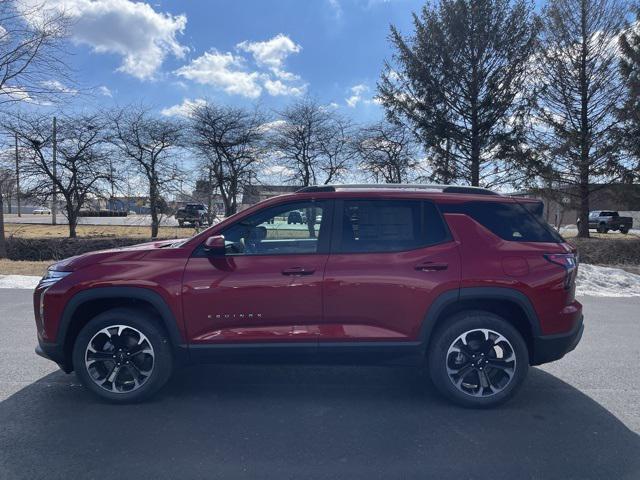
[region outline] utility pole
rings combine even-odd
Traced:
[[[56,134],[56,118],[54,115],[53,120],[53,134],[52,138],[53,156],[52,154],[53,160],[52,171],[54,180],[53,185],[53,192],[51,214],[52,212],[52,225],[57,225],[57,164],[56,149],[57,151]]]
[[[21,209],[20,186],[19,163],[18,137],[18,133],[16,131],[15,136],[15,165],[16,187],[16,191],[17,209],[18,217],[21,217]]]

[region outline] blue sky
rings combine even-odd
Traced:
[[[404,32],[411,33],[411,13],[420,9],[424,2],[419,0],[164,0],[147,3],[121,0],[50,0],[46,3],[53,8],[64,8],[74,19],[71,63],[79,83],[82,87],[95,87],[95,101],[101,104],[139,102],[148,103],[168,115],[180,112],[180,105],[205,99],[226,104],[249,105],[258,102],[267,109],[278,109],[300,96],[309,95],[323,103],[330,104],[359,121],[375,120],[381,116],[381,110],[372,100],[383,62],[391,53],[387,38],[390,24],[396,25]],[[86,102],[86,98],[77,98],[76,103]]]

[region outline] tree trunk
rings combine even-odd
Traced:
[[[588,41],[586,29],[587,9],[586,0],[581,1],[582,37],[582,45],[580,71],[581,107],[580,144],[580,163],[578,171],[579,177],[579,192],[580,200],[578,238],[589,238],[588,218],[589,212],[589,152],[590,146],[588,109],[589,95],[586,75],[587,61],[587,43]]]
[[[0,186],[0,258],[7,258],[6,243],[4,225],[4,215],[1,183]]]
[[[76,212],[71,208],[67,208],[67,213],[69,233],[69,238],[77,238],[77,227],[78,217]]]
[[[158,199],[158,191],[155,184],[155,180],[153,178],[150,182],[150,187],[149,200],[150,204],[151,226],[151,238],[153,239],[157,238],[159,231]]]
[[[215,215],[213,211],[213,194],[214,190],[213,185],[213,176],[211,167],[209,165],[208,172],[208,179],[207,200],[208,218],[210,226],[211,224],[212,226],[215,218]]]

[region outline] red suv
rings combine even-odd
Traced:
[[[446,397],[464,406],[489,407],[512,397],[524,380],[529,366],[559,359],[577,345],[583,331],[581,305],[574,297],[577,262],[576,251],[541,219],[541,202],[504,196],[479,188],[444,186],[349,186],[306,187],[295,193],[266,200],[186,240],[156,242],[73,257],[53,265],[33,293],[40,354],[56,362],[66,372],[74,371],[87,389],[113,402],[127,402],[149,397],[166,383],[176,365],[191,362],[225,362],[308,361],[324,363],[426,364],[434,385]],[[290,212],[304,212],[305,223],[289,223]]]

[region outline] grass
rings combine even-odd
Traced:
[[[612,232],[605,234],[590,232],[590,238],[576,238],[577,232],[563,232],[563,235],[568,242],[577,247],[581,262],[624,269],[632,273],[640,274],[640,235],[630,233],[625,235],[617,232]]]
[[[55,262],[51,261],[15,261],[4,259],[0,259],[0,275],[29,275],[42,276],[46,271],[48,266]]]
[[[112,238],[121,237],[149,239],[151,231],[149,226],[96,225],[95,225],[77,225],[77,236],[87,238]],[[16,223],[5,223],[5,230],[7,238],[11,236],[22,238],[63,238],[68,237],[68,225],[62,225],[22,224]],[[182,238],[191,236],[195,233],[194,229],[189,228],[169,227],[164,226],[159,228],[159,233],[158,238]]]

